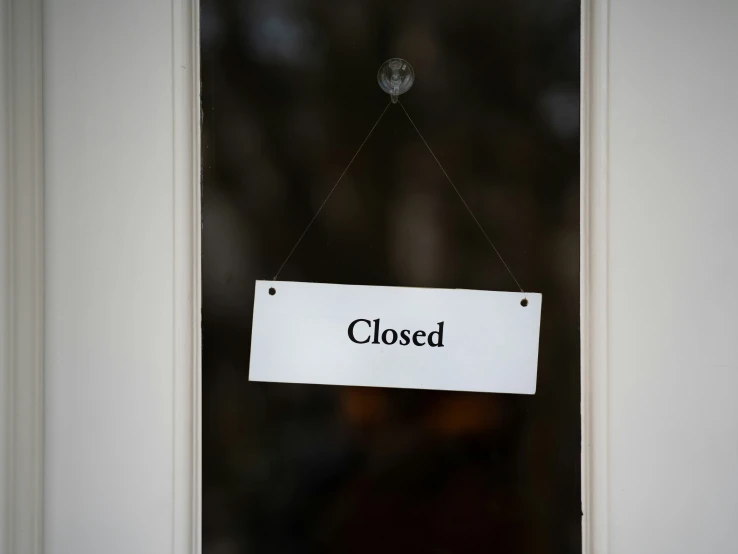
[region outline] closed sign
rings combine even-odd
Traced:
[[[364,286],[272,281],[256,281],[249,380],[254,381],[531,394],[535,393],[541,306],[541,294],[485,291]]]

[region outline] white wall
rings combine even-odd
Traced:
[[[662,554],[725,553],[738,551],[738,202],[738,2],[728,0],[655,2],[610,0],[610,85],[609,142],[610,238],[609,243],[610,331],[610,552],[616,554]]]

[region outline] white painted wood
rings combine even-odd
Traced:
[[[609,541],[609,433],[608,410],[609,362],[608,352],[609,266],[609,192],[608,151],[609,99],[609,0],[584,0],[582,4],[581,91],[581,156],[580,160],[581,192],[580,200],[581,256],[580,290],[581,310],[582,470],[582,530],[583,552],[587,554],[607,554]]]
[[[0,147],[0,554],[38,554],[42,551],[43,451],[43,166],[41,0],[0,0]]]
[[[173,215],[174,219],[174,348],[175,364],[174,415],[174,508],[173,553],[201,553],[201,278],[201,163],[200,149],[201,129],[199,35],[199,0],[172,0],[174,119],[173,123],[174,169]]]
[[[738,217],[738,185],[734,161],[738,146],[736,98],[738,71],[734,53],[738,50],[738,3],[723,1],[680,0],[667,4],[622,0],[593,0],[588,6],[590,50],[585,58],[584,141],[583,241],[583,404],[586,471],[584,477],[585,545],[590,553],[654,554],[722,553],[735,551],[735,524],[738,519],[738,410],[735,393],[738,388]]]
[[[46,145],[46,293],[46,484],[44,536],[47,554],[63,553],[150,554],[199,552],[199,75],[197,67],[197,2],[186,0],[156,0],[100,3],[94,0],[60,0],[46,3],[44,22]]]

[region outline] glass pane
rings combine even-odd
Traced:
[[[203,544],[205,554],[260,553],[581,553],[579,357],[579,3],[572,1],[412,1],[203,0],[201,7],[203,127]],[[254,279],[272,278],[390,99],[377,85],[376,72],[385,59],[402,56],[415,68],[416,82],[401,101],[524,288],[543,294],[537,394],[530,396],[256,383],[248,381]],[[280,279],[354,284],[518,290],[398,105],[393,104],[280,274]]]

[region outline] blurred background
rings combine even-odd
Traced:
[[[579,351],[579,2],[568,0],[410,1],[400,0],[202,0],[201,9],[203,140],[203,549],[206,554],[275,553],[581,553]],[[415,67],[416,83],[401,100],[525,290],[543,293],[537,393],[533,396],[253,383],[248,381],[254,279],[271,279],[388,102],[376,81],[377,68],[389,57],[403,57]],[[398,106],[392,105],[281,274],[279,279],[372,285],[518,290]]]

